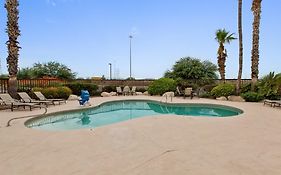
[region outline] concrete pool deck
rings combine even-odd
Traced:
[[[16,110],[12,112],[5,110],[0,110],[0,175],[30,175],[36,174],[45,175],[56,174],[63,175],[67,174],[84,175],[135,175],[139,174],[148,175],[201,175],[235,175],[239,174],[246,175],[281,175],[281,108],[274,108],[258,103],[251,103],[220,101],[204,99],[174,98],[173,102],[180,103],[208,103],[228,105],[242,109],[244,113],[235,117],[216,118],[200,117],[176,117],[172,115],[145,117],[105,126],[99,128],[67,131],[46,131],[26,128],[23,123],[28,119],[13,120],[10,127],[6,127],[7,121],[12,118],[17,117],[35,115],[43,113],[44,109],[35,109],[31,111]],[[126,97],[98,97],[90,99],[92,104],[96,105],[106,101],[125,99],[151,99],[159,101],[164,98],[158,97],[134,96]],[[77,101],[69,101],[68,103],[49,107],[48,112],[52,112],[80,108]]]

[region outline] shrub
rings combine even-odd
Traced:
[[[116,86],[104,86],[102,89],[103,92],[107,92],[110,93],[111,92],[115,92],[116,90]]]
[[[206,92],[204,93],[199,95],[200,98],[207,98],[214,99],[215,97],[210,93],[212,92]]]
[[[279,90],[281,85],[281,73],[277,74],[273,73],[275,72],[270,72],[270,73],[262,78],[258,83],[258,92],[262,95],[267,99],[276,100],[274,99],[279,99],[281,95]]]
[[[148,90],[146,89],[148,88],[142,87],[137,87],[136,90],[138,92],[142,92],[142,93]]]
[[[243,94],[244,93],[252,91],[251,90],[251,83],[246,83],[242,85],[241,84],[241,88],[240,93]]]
[[[223,96],[227,98],[229,95],[233,95],[235,91],[235,86],[232,84],[224,83],[226,84],[220,84],[215,87],[211,90],[211,94],[216,97],[220,97]]]
[[[56,87],[50,87],[42,89],[42,91],[41,91],[44,95],[46,98],[58,98],[59,94],[58,95],[58,91]]]
[[[246,100],[244,101],[251,102],[258,102],[262,100],[263,98],[264,97],[260,94],[256,92],[247,92],[240,95]]]
[[[61,87],[57,87],[57,92],[58,96],[55,98],[60,98],[67,99],[70,95],[71,93],[72,95],[72,90],[70,88],[63,86]]]
[[[65,85],[71,89],[73,94],[77,95],[81,95],[81,90],[88,90],[91,96],[97,95],[97,92],[98,86],[94,84],[90,83],[69,83],[71,84],[67,84]]]
[[[159,79],[154,81],[148,88],[148,90],[149,94],[154,95],[161,95],[168,91],[175,91],[176,89],[176,83],[173,79],[167,78],[161,78]]]
[[[43,88],[39,87],[36,87],[32,88],[33,93],[34,92],[38,91],[42,92]]]
[[[42,92],[43,95],[47,98],[60,98],[67,99],[72,92],[70,88],[66,87],[48,87],[46,88],[33,88],[32,91],[34,92],[38,91]]]

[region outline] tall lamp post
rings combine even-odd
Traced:
[[[130,43],[130,80],[132,77],[132,64],[131,51],[131,41],[133,37],[132,35],[129,35]]]
[[[109,73],[110,77],[109,75],[110,81],[112,78],[112,65],[113,64],[109,63],[109,69],[110,75]]]

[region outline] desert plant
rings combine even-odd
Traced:
[[[211,92],[211,94],[215,97],[219,97],[223,96],[227,98],[229,97],[227,96],[233,95],[235,91],[235,86],[232,84],[224,83],[226,84],[220,84],[213,88]]]
[[[142,87],[137,87],[136,90],[138,92],[142,92],[142,93],[148,90],[146,89],[148,88]]]
[[[33,92],[40,91],[41,91],[46,98],[60,98],[67,99],[72,92],[70,88],[66,87],[49,87],[45,88],[33,88],[32,90]]]
[[[215,98],[212,94],[211,92],[206,92],[199,95],[200,98],[207,98],[214,99]]]
[[[70,88],[63,86],[59,87],[57,87],[57,92],[58,96],[55,98],[60,98],[67,99],[70,95],[71,93],[72,95],[72,90]]]
[[[256,92],[252,92],[251,91],[241,94],[241,98],[242,96],[244,100],[245,98],[245,101],[250,102],[258,102],[262,100],[263,98],[264,97],[260,94]]]
[[[168,91],[175,91],[176,89],[176,84],[175,80],[168,78],[161,78],[159,79],[154,81],[148,88],[148,93],[152,95],[161,95]]]
[[[104,86],[102,89],[103,92],[107,92],[110,93],[111,92],[115,92],[116,90],[116,86]]]
[[[97,95],[97,92],[98,86],[94,84],[90,83],[81,83],[75,82],[77,83],[71,83],[64,85],[68,87],[72,90],[72,93],[76,95],[81,95],[81,90],[88,90],[91,96]]]
[[[237,38],[233,37],[234,33],[231,33],[227,31],[224,29],[218,29],[216,32],[216,36],[215,38],[219,44],[219,47],[217,53],[218,57],[218,62],[219,72],[222,80],[225,80],[225,64],[227,56],[227,52],[224,46],[225,43],[229,43]]]
[[[258,92],[263,96],[268,99],[276,99],[280,98],[281,94],[280,95],[279,89],[281,85],[281,73],[277,74],[273,73],[275,72],[270,72],[269,74],[265,76],[259,81],[257,85],[258,87]]]

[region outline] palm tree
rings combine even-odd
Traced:
[[[241,84],[242,73],[243,61],[243,43],[242,26],[242,0],[238,0],[238,26],[239,42],[239,68],[237,82],[236,86],[236,90],[237,96],[240,92]]]
[[[279,98],[281,82],[281,73],[277,74],[273,73],[275,72],[270,72],[269,74],[263,77],[262,78],[259,82],[259,93],[265,97],[265,98],[270,99],[277,99]]]
[[[261,15],[260,17],[261,11],[261,1],[263,0],[253,0],[251,9],[253,13],[254,19],[252,26],[253,24],[253,29],[252,38],[253,36],[252,43],[252,54],[251,59],[252,63],[251,70],[252,86],[252,90],[258,79],[259,69],[258,64],[259,66],[259,31],[260,23]]]
[[[224,47],[225,42],[226,43],[230,43],[233,40],[237,38],[233,37],[234,33],[231,33],[231,34],[224,29],[218,29],[216,32],[216,38],[215,38],[219,44],[219,47],[217,52],[218,56],[218,60],[219,72],[222,80],[225,80],[225,63],[227,55],[227,51]]]
[[[7,19],[8,17],[7,25],[7,29],[6,31],[8,35],[8,41],[6,42],[8,50],[8,55],[7,60],[9,76],[8,91],[14,98],[16,96],[17,88],[17,80],[18,64],[19,50],[20,48],[18,44],[20,43],[17,40],[20,35],[20,32],[18,24],[19,14],[18,8],[19,4],[18,0],[6,0],[5,7],[7,11]]]

